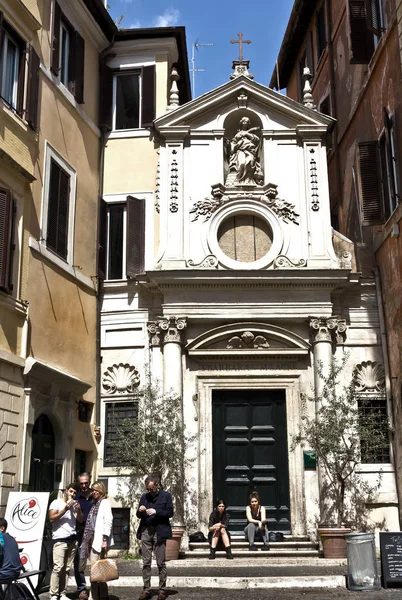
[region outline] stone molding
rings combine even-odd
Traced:
[[[120,363],[111,366],[103,373],[102,386],[107,394],[122,394],[133,393],[138,387],[140,383],[140,376],[138,370],[132,365]]]
[[[174,343],[183,344],[185,343],[184,336],[184,331],[187,326],[187,319],[184,317],[162,317],[154,321],[148,323],[147,328],[149,336],[150,346],[158,346],[173,342]]]
[[[316,344],[320,342],[329,342],[337,344],[342,344],[346,337],[346,331],[347,327],[346,320],[335,316],[327,318],[317,317],[310,317],[310,326],[312,337],[312,343]]]

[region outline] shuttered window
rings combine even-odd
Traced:
[[[53,158],[50,162],[48,200],[46,245],[62,258],[67,260],[68,250],[69,201],[70,199],[70,177]]]
[[[381,36],[384,29],[382,0],[348,0],[349,24],[350,62],[354,64],[367,64],[370,60]]]
[[[11,275],[12,271],[13,237],[13,217],[14,211],[12,195],[9,190],[0,188],[0,289],[9,293],[12,289]]]
[[[24,101],[25,67],[26,60],[25,57],[26,43],[22,38],[7,22],[3,17],[3,13],[0,12],[0,94],[2,99],[21,116],[23,115]]]
[[[99,112],[99,125],[101,129],[125,130],[151,127],[155,117],[156,96],[155,83],[155,65],[144,67],[140,70],[132,71],[123,70],[113,71],[105,65],[100,64],[100,92],[101,102]]]
[[[362,225],[373,225],[383,223],[384,219],[383,202],[381,180],[381,167],[379,145],[377,141],[371,141],[367,142],[359,143],[359,158],[360,172],[361,194],[361,203]]]
[[[30,45],[29,50],[29,58],[28,81],[27,97],[26,116],[28,123],[32,129],[36,130],[37,128],[38,105],[39,89],[39,81],[40,59],[35,50]]]
[[[101,229],[104,228],[105,234],[101,230],[99,236],[99,276],[111,280],[134,278],[144,271],[145,261],[145,200],[128,196],[125,203],[112,201],[105,203],[102,199],[101,208]],[[106,246],[106,252],[102,249]]]
[[[56,1],[54,5],[52,45],[51,70],[69,90],[74,96],[78,103],[84,103],[84,73],[85,51],[85,43],[83,37],[72,26],[62,12],[58,3]]]
[[[321,7],[317,14],[316,19],[316,36],[317,56],[317,60],[319,60],[326,46],[327,42],[326,28],[325,7],[325,1]]]
[[[399,173],[396,152],[396,139],[395,134],[394,119],[389,117],[387,110],[383,106],[384,131],[379,140],[381,160],[382,182],[384,201],[384,214],[386,220],[394,212],[400,201],[398,175]]]

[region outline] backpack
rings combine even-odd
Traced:
[[[198,531],[189,535],[189,540],[191,543],[202,542],[206,542],[207,540],[205,536],[201,531]]]
[[[4,600],[34,600],[33,596],[29,589],[22,583],[15,582],[8,585],[4,593]]]
[[[269,541],[274,542],[283,542],[284,540],[284,536],[282,532],[278,532],[270,531],[269,534]]]

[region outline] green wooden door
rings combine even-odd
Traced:
[[[213,392],[213,487],[214,499],[222,498],[226,501],[231,517],[231,532],[241,532],[246,524],[245,510],[249,494],[254,490],[258,491],[262,503],[266,508],[269,530],[290,532],[290,516],[286,406],[285,390],[229,390]]]

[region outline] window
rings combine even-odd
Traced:
[[[60,78],[60,82],[73,94],[78,103],[84,103],[84,73],[85,51],[85,42],[81,35],[72,26],[61,10],[59,5],[56,1],[54,5],[53,30],[52,51],[51,68],[52,72]]]
[[[125,203],[106,203],[103,199],[101,206],[101,229],[99,255],[100,276],[110,280],[131,278],[136,276],[144,270],[145,243],[145,204],[144,200],[128,196]]]
[[[377,446],[372,446],[368,440],[361,440],[361,462],[371,464],[390,463],[390,450],[386,401],[384,397],[361,396],[358,400],[358,405],[361,425],[364,425],[364,422],[370,422],[370,430],[374,426],[380,442]]]
[[[73,230],[75,201],[76,173],[47,143],[46,149],[45,170],[45,179],[43,191],[42,234],[47,248],[68,263],[72,264]]]
[[[381,37],[384,30],[384,16],[382,0],[349,0],[348,4],[349,20],[350,62],[354,64],[368,64]]]
[[[326,3],[324,2],[321,7],[317,14],[316,19],[316,36],[317,56],[317,60],[319,60],[327,44],[326,25],[325,13],[325,9]]]
[[[78,420],[81,422],[89,423],[91,419],[92,409],[93,405],[87,402],[81,400],[79,401],[78,402]]]
[[[100,125],[102,129],[119,131],[146,128],[151,126],[155,117],[155,66],[151,65],[132,71],[122,69],[115,72],[106,65],[102,65],[100,81],[101,98],[100,115]]]
[[[0,188],[0,289],[8,293],[12,292],[12,263],[14,248],[13,238],[14,236],[14,225],[15,205],[10,190]]]
[[[368,225],[382,224],[386,221],[398,205],[400,199],[399,195],[398,174],[396,155],[395,134],[393,119],[389,117],[384,107],[384,131],[379,140],[359,143],[360,183],[363,224]]]
[[[113,530],[114,548],[121,550],[129,550],[130,519],[130,508],[112,508],[113,516]]]
[[[137,404],[133,402],[117,402],[111,403],[107,402],[105,405],[105,433],[104,456],[104,466],[117,466],[113,458],[113,443],[119,436],[119,430],[125,419],[137,419],[138,409]]]
[[[74,467],[74,479],[77,481],[80,474],[85,472],[87,471],[86,462],[86,452],[82,450],[77,449],[75,450]]]

